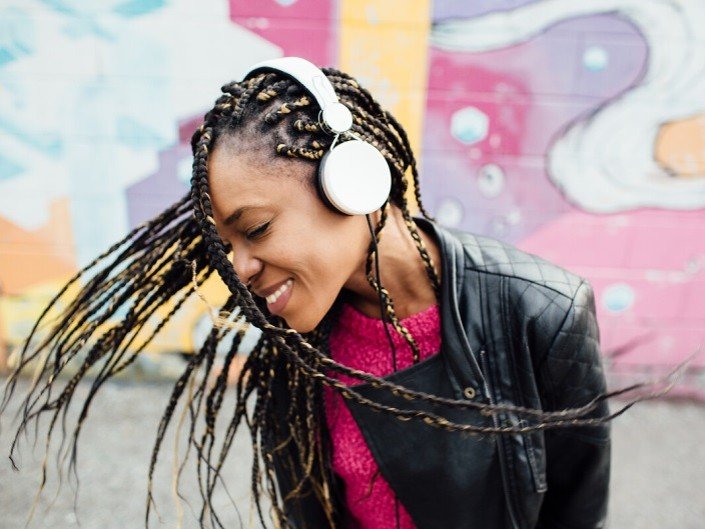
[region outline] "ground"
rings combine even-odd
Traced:
[[[701,500],[705,487],[705,406],[696,403],[665,401],[649,401],[637,404],[613,422],[613,454],[609,529],[657,528],[702,529],[705,518],[705,503]],[[78,520],[83,528],[117,529],[144,527],[146,472],[159,419],[168,400],[171,385],[163,383],[141,383],[122,381],[106,383],[96,397],[80,441],[78,469],[80,484],[77,506]],[[23,528],[40,479],[39,471],[43,448],[41,434],[33,458],[31,436],[21,444],[21,471],[14,472],[7,458],[0,460],[0,509],[3,529]],[[223,524],[229,528],[248,527],[251,449],[249,438],[240,434],[231,451],[224,479],[238,507],[241,520],[222,490],[216,495]],[[78,527],[73,507],[74,495],[70,484],[65,480],[54,505],[46,510],[56,492],[55,466],[52,455],[48,483],[29,528],[61,529]],[[155,498],[163,524],[153,515],[150,527],[177,527],[177,511],[172,494],[171,466],[173,450],[173,429],[169,429],[155,480]],[[201,507],[193,467],[189,464],[180,488],[196,511]],[[13,430],[10,423],[18,401],[16,397],[2,420],[0,446],[3,456],[7,455]],[[197,528],[193,513],[184,505],[183,529]],[[88,384],[82,384],[74,401],[80,403],[88,388]],[[20,396],[27,385],[22,383],[16,396]],[[620,402],[612,401],[613,411]]]

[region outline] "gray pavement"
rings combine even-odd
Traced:
[[[65,480],[51,508],[46,509],[56,493],[55,446],[51,453],[48,482],[29,528],[59,529],[79,527],[90,529],[144,528],[146,473],[158,422],[169,396],[171,384],[119,381],[106,383],[93,404],[80,441],[78,467],[80,486],[77,507],[78,523],[73,508],[74,496],[72,486]],[[613,467],[608,527],[612,529],[705,529],[705,405],[685,402],[650,401],[637,404],[613,422]],[[14,472],[5,456],[0,463],[0,529],[23,528],[37,489],[43,446],[42,427],[33,457],[31,438],[21,444],[21,471]],[[225,527],[248,527],[251,451],[249,437],[240,434],[232,450],[224,479],[239,511],[233,508],[222,488],[216,496]],[[155,480],[155,498],[163,524],[153,515],[150,527],[177,527],[177,508],[172,495],[173,427],[168,432]],[[193,455],[182,480],[181,491],[197,512],[201,505],[192,464]],[[15,398],[7,414],[3,416],[0,449],[7,456],[13,430],[10,420],[19,400]],[[199,527],[188,506],[184,505],[182,528]],[[89,387],[82,383],[74,401],[73,413]],[[259,527],[254,518],[252,527]]]

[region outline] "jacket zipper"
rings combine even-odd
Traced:
[[[512,504],[510,497],[511,494],[506,477],[506,463],[504,458],[503,441],[501,437],[497,438],[498,450],[502,479],[506,493],[505,498],[508,511],[514,528],[520,529]],[[490,390],[488,381],[490,376],[489,365],[486,356],[485,348],[481,348],[479,354],[482,368],[485,372],[485,379],[484,388],[486,396],[492,406],[495,402]],[[499,428],[499,421],[497,415],[493,413],[492,416],[493,423],[495,428]],[[496,434],[501,436],[503,434]]]

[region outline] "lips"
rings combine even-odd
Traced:
[[[279,315],[291,298],[291,292],[294,287],[294,281],[291,277],[261,290],[257,289],[253,291],[258,297],[263,298],[267,304],[267,309],[272,314]],[[278,297],[276,294],[279,292]],[[274,299],[271,298],[275,295]]]
[[[261,290],[258,289],[253,292],[260,297],[265,298],[273,293],[283,285],[290,278],[287,278],[278,283],[275,284],[265,289]]]
[[[279,315],[286,305],[290,298],[294,287],[294,283],[291,279],[291,283],[287,289],[278,297],[274,303],[267,302],[267,307],[270,313]]]

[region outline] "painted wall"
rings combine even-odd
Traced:
[[[425,206],[443,223],[505,240],[587,276],[595,288],[604,354],[612,373],[660,372],[691,354],[705,339],[705,77],[699,74],[705,66],[705,3],[698,0],[592,0],[579,3],[571,0],[420,0],[259,0],[255,1],[117,0],[87,3],[76,0],[6,0],[0,11],[0,338],[12,346],[20,340],[47,299],[75,271],[130,228],[152,216],[185,192],[191,174],[189,136],[226,81],[239,78],[257,60],[296,54],[322,65],[336,66],[356,76],[406,127],[419,160]],[[156,351],[190,350],[208,325],[204,305],[197,300],[185,306],[152,349]],[[694,392],[705,393],[703,377],[695,372],[685,383]],[[211,284],[207,292],[216,300],[223,292],[219,284]],[[705,369],[705,353],[694,362]]]

